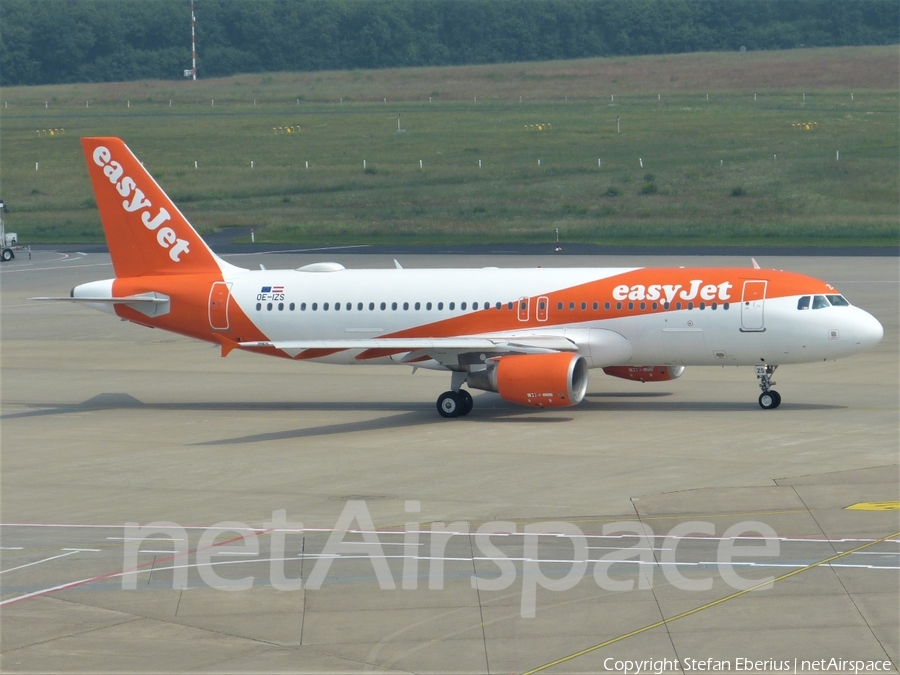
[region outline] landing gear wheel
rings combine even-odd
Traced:
[[[459,414],[460,416],[464,416],[470,413],[474,405],[474,401],[472,396],[467,390],[460,389],[457,393],[461,402],[461,410]]]
[[[446,418],[452,418],[460,416],[465,408],[462,397],[457,392],[447,391],[440,395],[435,404],[440,415]]]
[[[781,402],[781,396],[776,390],[769,390],[762,393],[759,398],[759,403],[760,407],[766,410],[777,408]]]

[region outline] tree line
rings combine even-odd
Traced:
[[[780,49],[799,47],[892,44],[900,41],[900,4],[893,0],[195,0],[199,77],[218,77],[239,73],[475,64],[701,51]],[[4,0],[0,5],[0,82],[1,86],[180,78],[190,64],[190,0]]]

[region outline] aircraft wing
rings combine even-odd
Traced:
[[[547,335],[532,335],[513,337],[486,337],[480,336],[416,338],[384,338],[268,341],[234,342],[223,336],[218,336],[224,355],[234,349],[272,348],[299,355],[306,350],[327,351],[358,350],[365,352],[374,350],[370,357],[409,353],[403,360],[416,360],[424,356],[429,356],[442,363],[449,361],[455,362],[458,355],[474,352],[487,352],[493,355],[563,352],[578,352],[577,344],[564,337]]]

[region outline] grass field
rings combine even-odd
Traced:
[[[0,111],[2,197],[10,207],[7,224],[25,243],[101,241],[102,235],[78,140],[85,135],[118,135],[126,141],[200,231],[235,225],[255,225],[259,242],[332,243],[550,241],[556,227],[566,241],[633,244],[684,243],[785,245],[897,245],[899,228],[897,48],[893,46],[748,53],[702,54],[455,68],[240,76],[199,82],[137,82],[4,89]]]

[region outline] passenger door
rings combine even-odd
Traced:
[[[765,330],[764,321],[764,305],[767,286],[767,280],[746,280],[743,287],[741,307],[741,330],[745,332],[760,332]]]

